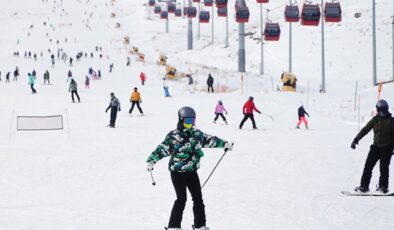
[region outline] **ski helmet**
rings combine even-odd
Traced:
[[[255,98],[251,96],[250,95],[249,100],[253,101],[254,99]]]
[[[112,93],[111,91],[110,96],[113,97],[114,95],[113,91]]]
[[[196,118],[196,114],[193,108],[189,107],[185,106],[187,107],[182,107],[178,112],[178,116],[179,120],[183,120],[185,118]]]
[[[379,115],[383,116],[387,116],[388,114],[389,106],[387,102],[384,100],[382,99],[378,101],[376,105],[376,108],[379,114]]]

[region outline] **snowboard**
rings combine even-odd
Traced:
[[[353,192],[345,191],[341,191],[342,194],[348,196],[394,196],[394,192],[390,192],[386,194],[383,194],[379,192],[373,192],[363,193]]]

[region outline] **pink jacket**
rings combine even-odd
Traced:
[[[223,114],[224,110],[227,114],[227,110],[224,108],[223,104],[217,104],[216,108],[215,109],[215,113]]]

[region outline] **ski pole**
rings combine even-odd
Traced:
[[[155,186],[156,184],[153,177],[152,171],[150,169],[149,173],[150,172],[151,179],[152,181],[152,185]]]
[[[273,121],[274,121],[274,117],[270,115],[262,113],[260,114],[262,115],[269,118]]]
[[[201,189],[203,188],[210,178],[214,172],[221,161],[228,151],[227,149],[226,149],[221,157],[215,166],[210,174],[201,187]]]

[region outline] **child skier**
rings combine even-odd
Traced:
[[[32,92],[32,94],[35,94],[36,93],[36,89],[34,87],[35,78],[34,77],[31,73],[28,73],[29,80],[28,85],[30,85]]]
[[[216,106],[215,111],[215,115],[216,115],[213,122],[216,123],[217,120],[219,116],[222,118],[226,125],[228,124],[224,115],[223,116],[223,112],[226,112],[226,114],[228,113],[223,104],[221,100],[219,100],[217,105]]]
[[[177,198],[174,203],[168,225],[168,229],[175,230],[181,229],[182,217],[187,198],[186,187],[191,194],[193,201],[194,225],[196,230],[210,230],[206,225],[205,207],[203,202],[200,181],[197,171],[200,165],[200,160],[203,155],[202,148],[224,148],[225,151],[232,150],[234,143],[225,141],[215,136],[211,136],[202,132],[194,127],[196,118],[196,114],[193,108],[189,107],[182,107],[178,112],[178,121],[177,128],[169,133],[164,140],[151,154],[147,160],[147,170],[152,171],[156,163],[164,157],[170,156],[169,167],[171,174],[171,178],[176,194]]]
[[[306,130],[307,129],[309,128],[308,126],[308,122],[305,116],[306,114],[309,118],[309,115],[305,110],[302,104],[298,109],[298,116],[299,120],[296,127],[298,130],[300,127],[300,125],[303,121],[305,125]]]
[[[376,105],[378,114],[372,118],[362,130],[358,134],[354,139],[350,147],[354,150],[360,140],[373,129],[374,133],[374,140],[367,157],[362,176],[360,186],[356,187],[354,191],[364,193],[369,192],[369,186],[373,169],[377,162],[380,161],[380,174],[378,191],[384,194],[388,193],[389,177],[389,166],[393,152],[394,140],[394,119],[389,111],[389,104],[384,100],[379,100]]]
[[[86,75],[85,80],[85,88],[90,88],[90,79],[88,75]]]
[[[141,84],[144,85],[146,78],[145,74],[142,72],[141,71],[140,76]]]

